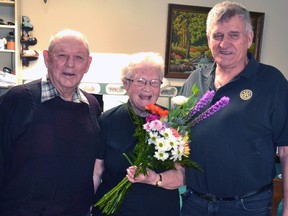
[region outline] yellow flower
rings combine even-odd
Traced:
[[[190,148],[188,143],[185,143],[184,146],[184,155],[185,157],[189,157],[190,152]]]

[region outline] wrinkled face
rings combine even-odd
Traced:
[[[253,36],[253,32],[247,34],[243,20],[237,15],[230,18],[231,19],[227,22],[222,23],[218,22],[212,26],[210,35],[207,35],[208,43],[210,49],[217,65],[226,69],[236,69],[245,66],[247,55],[247,51],[252,44]]]
[[[124,80],[123,83],[129,97],[129,99],[132,105],[133,106],[137,109],[141,111],[145,110],[145,106],[149,104],[155,104],[159,96],[160,90],[160,86],[156,87],[151,86],[149,81],[154,80],[160,81],[160,75],[159,68],[157,68],[150,66],[144,66],[134,69],[134,71],[132,76],[130,79],[131,81]],[[146,85],[143,84],[142,86],[137,83],[137,81],[141,78],[147,81]]]
[[[92,58],[88,55],[87,49],[82,41],[76,38],[71,37],[67,38],[56,39],[55,44],[53,48],[50,52],[46,51],[43,52],[45,64],[47,68],[49,78],[53,84],[59,92],[65,94],[70,93],[74,93],[75,89],[80,82],[85,73],[88,71]]]

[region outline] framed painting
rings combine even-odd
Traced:
[[[206,35],[206,20],[211,7],[204,7],[172,4],[168,4],[168,12],[167,35],[166,41],[165,64],[165,78],[176,78],[185,79],[189,76],[191,72],[201,67],[206,67],[214,62],[208,47]],[[264,13],[254,12],[250,12],[252,24],[254,29],[254,38],[252,46],[249,50],[259,62],[260,58],[264,20]]]

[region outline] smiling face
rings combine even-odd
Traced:
[[[245,66],[246,61],[247,57],[247,51],[252,44],[253,36],[253,32],[247,33],[244,22],[239,15],[236,15],[232,17],[227,21],[215,23],[211,28],[209,35],[207,35],[208,43],[210,49],[212,53],[214,59],[218,66],[224,69],[228,69],[237,70],[241,71]]]
[[[63,97],[69,99],[73,94],[76,88],[79,84],[84,75],[88,70],[92,59],[89,55],[88,49],[84,42],[80,39],[76,37],[70,36],[72,37],[66,36],[67,37],[59,38],[55,39],[53,47],[50,51],[45,51],[43,52],[45,64],[47,68],[48,72],[48,76],[50,80],[55,87]]]
[[[143,65],[140,67],[134,68],[133,74],[130,78],[131,81],[123,80],[123,83],[129,97],[129,99],[131,103],[134,108],[140,111],[144,111],[145,110],[145,106],[149,104],[155,104],[159,96],[160,90],[160,86],[158,87],[153,87],[151,86],[149,81],[154,80],[160,80],[160,74],[159,67],[151,66],[147,65]],[[141,78],[147,81],[146,85],[139,86],[139,85],[134,82],[139,79]]]

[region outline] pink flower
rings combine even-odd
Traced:
[[[159,120],[155,120],[150,122],[149,127],[151,130],[155,130],[160,131],[161,130],[163,126],[161,121]]]
[[[176,138],[180,137],[180,136],[178,132],[178,131],[173,128],[171,128],[171,130],[173,134]]]
[[[160,116],[155,114],[151,114],[146,117],[146,122],[150,122],[154,120],[160,120]]]

